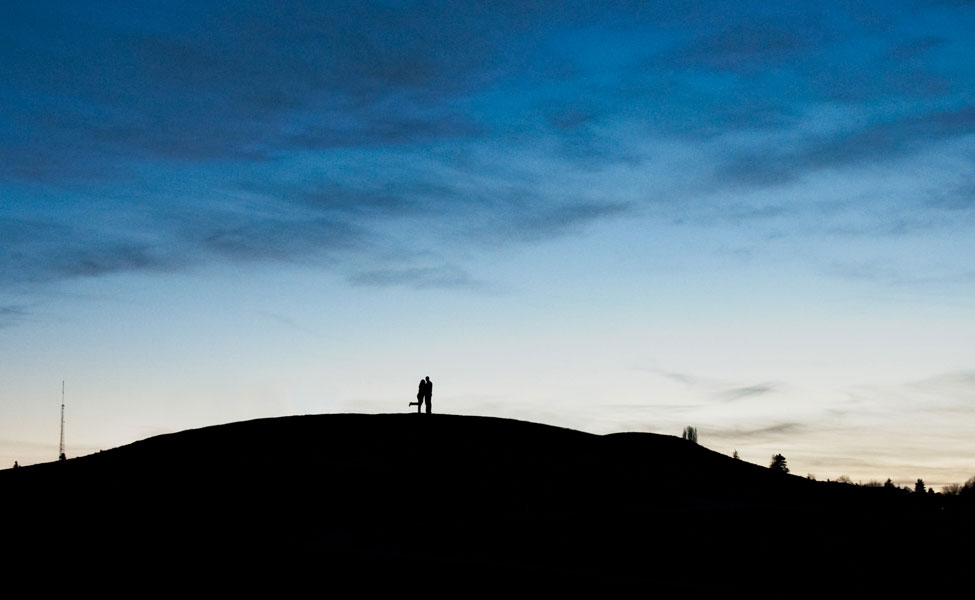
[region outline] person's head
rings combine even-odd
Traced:
[[[426,376],[425,381],[429,382],[430,381],[430,377],[428,376]]]

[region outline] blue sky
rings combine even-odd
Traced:
[[[155,433],[261,416],[345,411],[399,412],[424,374],[436,381],[435,410],[529,419],[601,433],[631,429],[676,434],[686,425],[698,426],[703,445],[765,465],[773,452],[785,453],[795,473],[949,483],[975,475],[975,444],[968,434],[975,419],[975,38],[975,6],[968,2],[732,3],[555,3],[280,2],[38,3],[4,6],[0,34],[0,463],[45,461],[56,454],[60,379],[68,380],[69,455],[120,445]]]

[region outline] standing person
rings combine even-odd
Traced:
[[[424,398],[426,406],[426,413],[431,415],[432,403],[432,382],[428,375],[425,380],[421,381],[421,389],[423,390]]]
[[[426,394],[426,381],[421,378],[418,388],[417,397],[417,402],[413,403],[411,401],[410,405],[416,404],[418,414],[422,413],[422,407],[424,402],[424,398]]]

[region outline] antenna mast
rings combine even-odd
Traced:
[[[61,412],[60,435],[59,456],[58,460],[62,461],[66,459],[65,451],[64,434],[64,410],[65,406],[64,401],[64,380],[62,380],[62,395]]]

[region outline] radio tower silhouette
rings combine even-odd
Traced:
[[[62,393],[61,414],[60,433],[59,456],[59,461],[62,461],[66,459],[65,451],[64,434],[64,407],[65,409],[64,400],[64,380],[62,380]]]

